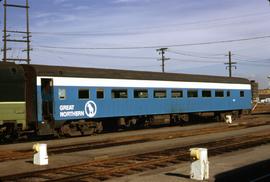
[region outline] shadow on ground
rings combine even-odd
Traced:
[[[233,170],[218,174],[215,177],[215,181],[218,182],[226,182],[230,181],[245,182],[269,182],[270,180],[270,159],[268,160],[267,160],[256,163],[239,168]]]
[[[178,177],[185,178],[189,179],[191,177],[188,175],[177,173],[166,173],[165,175],[169,176],[173,176]]]

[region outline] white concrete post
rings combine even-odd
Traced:
[[[226,123],[231,124],[232,122],[232,115],[226,115]]]
[[[191,160],[191,165],[190,178],[196,180],[205,180],[209,179],[209,168],[208,153],[206,148],[191,148],[190,151]]]
[[[38,143],[33,145],[33,149],[35,152],[33,159],[33,163],[36,165],[48,165],[48,161],[47,148],[47,144],[40,144]]]

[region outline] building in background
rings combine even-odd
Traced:
[[[251,85],[252,97],[252,101],[255,102],[259,102],[259,93],[258,86],[258,82],[254,81],[256,80],[252,80],[250,81]]]
[[[270,74],[268,77],[269,81],[268,87],[270,90]]]
[[[270,103],[270,88],[268,89],[263,89],[259,90],[258,95],[259,93],[259,98],[260,102],[265,103]]]

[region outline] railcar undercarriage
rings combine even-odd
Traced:
[[[34,136],[47,136],[68,137],[83,136],[97,134],[101,133],[104,131],[113,131],[135,129],[140,128],[144,128],[153,126],[172,125],[178,125],[182,126],[189,122],[219,121],[224,122],[226,118],[226,115],[231,115],[233,120],[240,118],[243,114],[247,114],[248,112],[244,110],[235,110],[237,111],[215,112],[189,113],[182,114],[158,115],[138,116],[130,117],[112,118],[108,118],[97,121],[88,121],[84,120],[70,121],[63,122],[60,126],[54,126],[48,121],[44,122],[39,128],[40,129],[23,131],[22,129],[22,125],[18,124],[14,121],[10,122],[0,123],[0,134],[1,142],[11,141],[23,136],[30,138]]]
[[[129,130],[130,129],[143,128],[152,126],[165,125],[179,125],[183,126],[188,122],[203,122],[208,120],[213,121],[220,121],[224,122],[226,118],[226,115],[231,115],[233,121],[241,116],[243,112],[240,110],[235,111],[217,112],[188,113],[182,114],[153,115],[139,116],[128,117],[112,118],[106,118],[95,121],[78,120],[76,121],[66,121],[60,126],[54,130],[57,131],[57,135],[69,137],[90,135],[95,134],[101,133],[105,130],[106,131]],[[41,132],[45,135],[46,135],[46,132]],[[48,134],[52,134],[50,131]]]

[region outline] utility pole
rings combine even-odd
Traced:
[[[4,41],[4,46],[2,52],[3,50],[3,62],[6,62],[7,60],[7,40],[6,42],[7,38],[7,21],[6,23],[7,19],[7,9],[5,5],[7,3],[6,0],[4,2],[4,28],[3,33],[4,33],[3,37]]]
[[[269,79],[269,90],[270,88],[270,74],[267,78]]]
[[[228,63],[224,63],[224,64],[229,66],[226,66],[226,69],[229,69],[229,77],[232,77],[232,68],[238,69],[237,68],[237,67],[233,65],[237,64],[237,62],[232,62],[232,55],[230,50],[228,55],[229,59],[229,62]]]
[[[3,52],[3,57],[2,61],[5,62],[12,61],[16,62],[17,61],[24,61],[28,64],[30,64],[30,51],[32,50],[30,47],[30,36],[31,38],[29,27],[29,0],[25,0],[25,5],[9,4],[8,5],[7,0],[4,0],[4,5],[3,3],[4,9],[4,22],[3,39],[4,45],[2,50]],[[15,8],[21,8],[26,10],[26,31],[21,31],[7,30],[7,9],[8,7]],[[23,50],[22,51],[27,53],[26,58],[8,58],[7,53],[7,51],[11,50],[11,48],[8,48],[7,45],[8,42],[25,43],[27,48]],[[7,34],[7,33],[16,34],[22,34],[22,39],[15,39],[9,38],[12,36]]]
[[[157,59],[162,61],[162,66],[161,64],[162,68],[162,72],[165,72],[165,61],[170,60],[170,58],[166,58],[165,55],[165,50],[166,52],[168,48],[162,48],[155,50],[160,53],[158,54],[161,55],[161,59]]]
[[[26,35],[27,45],[27,49],[22,51],[26,51],[27,53],[27,64],[30,64],[30,50],[31,52],[30,43],[30,36],[31,38],[30,34],[30,30],[29,19],[29,4],[28,0],[26,0]]]

